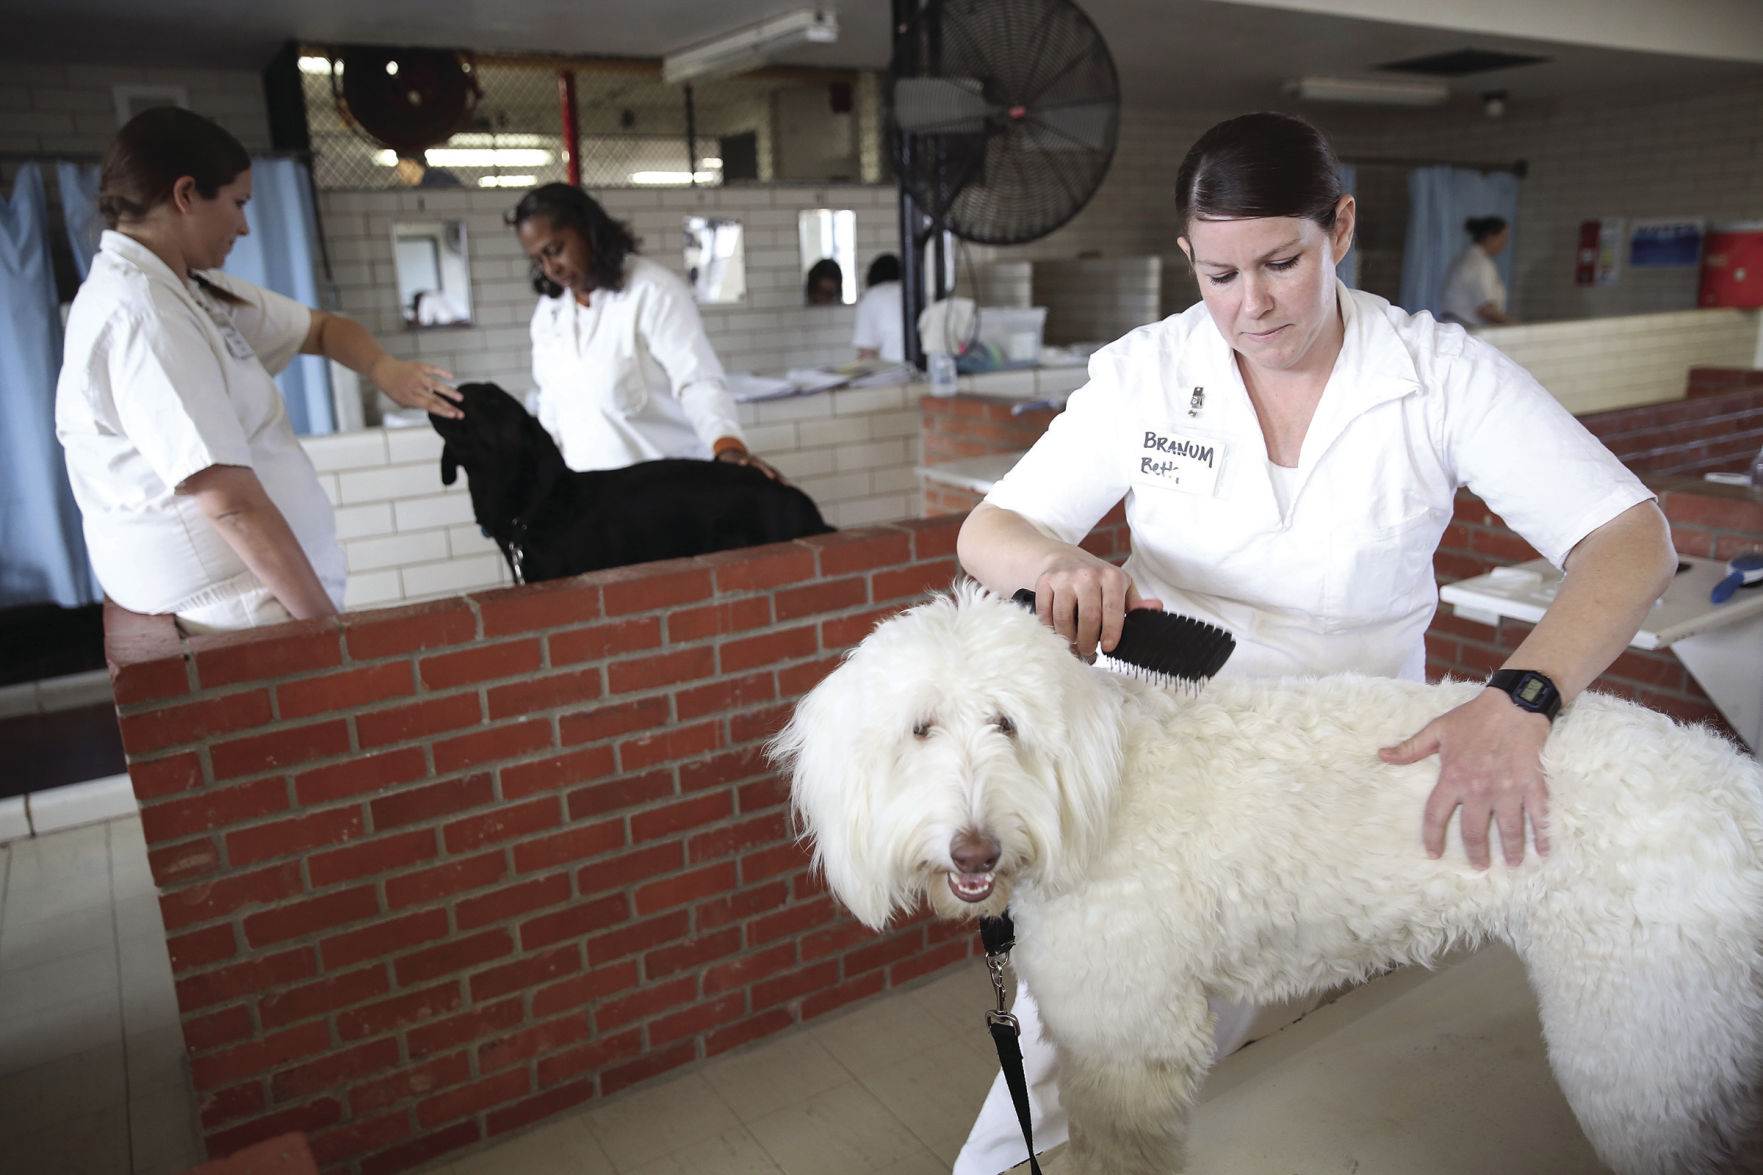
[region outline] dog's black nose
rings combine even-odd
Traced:
[[[952,840],[950,849],[952,859],[959,870],[964,873],[976,874],[989,873],[995,869],[1000,855],[1000,846],[994,839],[972,830],[964,830]]]

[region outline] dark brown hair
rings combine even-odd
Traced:
[[[122,220],[143,218],[155,207],[171,198],[175,185],[184,175],[193,178],[198,195],[209,200],[251,166],[250,156],[236,138],[212,120],[180,107],[153,107],[137,115],[118,131],[104,155],[96,204],[108,228],[115,229]],[[216,298],[236,305],[241,299],[192,271],[191,277]]]
[[[586,238],[590,251],[590,269],[596,288],[614,290],[622,289],[626,256],[637,251],[639,241],[625,224],[612,218],[601,205],[580,188],[556,181],[528,191],[505,222],[515,228],[532,217],[542,216],[555,228],[572,227]],[[532,269],[532,286],[541,296],[558,297],[564,290],[544,276],[542,265],[535,260]]]
[[[117,134],[104,155],[96,204],[108,227],[115,229],[121,220],[145,217],[153,207],[169,199],[178,180],[187,175],[194,179],[197,192],[205,199],[213,199],[219,190],[251,167],[250,157],[238,140],[212,120],[178,107],[153,107],[132,118]]]
[[[1483,217],[1471,217],[1466,220],[1464,226],[1465,230],[1477,244],[1507,228],[1507,220],[1495,214]]]
[[[1310,218],[1328,232],[1335,226],[1336,207],[1343,192],[1338,161],[1323,135],[1303,118],[1272,112],[1259,112],[1227,120],[1207,130],[1186,155],[1178,171],[1176,201],[1179,234],[1185,235],[1192,219],[1239,219],[1273,217]]]

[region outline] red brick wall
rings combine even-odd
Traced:
[[[120,722],[166,924],[182,1022],[209,1152],[217,1157],[288,1130],[305,1131],[325,1171],[395,1172],[807,1019],[967,957],[974,936],[918,920],[877,937],[834,910],[787,827],[785,788],[759,755],[792,703],[880,618],[953,580],[956,517],[911,522],[266,630],[180,639],[169,619],[109,611],[106,629]]]
[[[1584,415],[1578,418],[1630,468],[1644,475],[1694,475],[1714,471],[1746,471],[1763,445],[1763,371],[1697,368],[1690,370],[1687,399]]]
[[[928,465],[961,458],[993,453],[1022,451],[1030,447],[1045,430],[1058,411],[1051,408],[1039,408],[1013,416],[1010,402],[963,394],[951,397],[922,397],[921,402],[923,462]]]

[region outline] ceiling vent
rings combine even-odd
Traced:
[[[1549,62],[1551,57],[1515,54],[1476,49],[1462,49],[1456,51],[1385,63],[1375,66],[1378,70],[1454,77]]]

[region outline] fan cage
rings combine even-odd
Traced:
[[[999,246],[1025,243],[1052,232],[1075,216],[1096,192],[1111,165],[1119,130],[1119,82],[1113,59],[1092,21],[1070,0],[935,0],[920,10],[902,36],[891,69],[893,87],[887,112],[888,152],[903,185],[931,220],[973,243]]]

